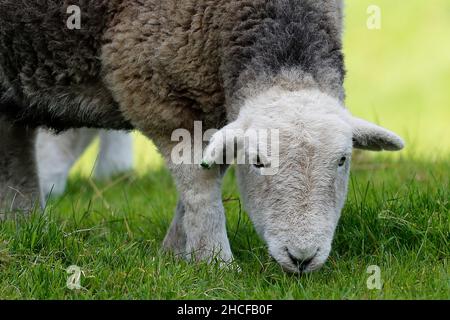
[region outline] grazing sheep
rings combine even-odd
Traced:
[[[306,272],[318,269],[327,260],[338,220],[346,197],[351,155],[354,147],[371,150],[400,150],[403,146],[402,140],[392,132],[351,116],[344,106],[344,65],[342,51],[342,2],[338,0],[79,0],[70,1],[81,8],[81,30],[69,30],[66,26],[66,4],[58,0],[1,0],[0,6],[0,112],[6,121],[0,137],[2,146],[0,176],[0,190],[11,188],[21,191],[20,207],[37,192],[31,157],[34,136],[32,128],[43,125],[60,130],[77,127],[90,127],[116,129],[137,129],[153,139],[166,159],[177,185],[179,200],[174,220],[164,242],[164,247],[189,259],[211,260],[214,256],[228,263],[233,260],[225,226],[225,216],[221,196],[221,181],[226,168],[215,150],[225,149],[223,135],[228,130],[270,129],[279,131],[279,173],[271,176],[261,174],[265,163],[238,165],[236,169],[240,187],[249,214],[271,254],[286,271]],[[215,135],[204,155],[203,170],[196,164],[176,165],[171,159],[171,152],[178,143],[171,140],[173,130],[183,128],[193,132],[195,121],[201,121],[204,128],[224,128]],[[194,159],[203,157],[202,150],[194,147]]]
[[[68,175],[70,170],[78,159],[92,142],[94,138],[98,136],[100,141],[100,148],[98,156],[95,163],[95,177],[99,179],[106,179],[114,175],[131,170],[133,166],[133,149],[132,138],[130,134],[116,131],[107,131],[103,130],[82,128],[83,129],[73,129],[63,133],[56,135],[44,129],[39,130],[36,142],[36,155],[41,197],[44,204],[48,196],[59,196],[65,191]]]

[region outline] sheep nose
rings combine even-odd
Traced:
[[[312,254],[301,254],[293,255],[289,249],[287,249],[287,252],[289,257],[291,261],[298,269],[300,273],[304,272],[311,264],[316,256],[317,256],[319,250],[317,250]]]

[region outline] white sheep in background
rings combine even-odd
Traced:
[[[133,139],[131,134],[125,132],[100,130],[83,128],[84,129],[72,129],[60,134],[55,134],[50,131],[43,129],[39,130],[36,142],[36,155],[41,195],[43,202],[50,196],[60,196],[65,191],[68,175],[72,167],[79,158],[96,137],[99,137],[100,143],[98,156],[95,161],[94,177],[98,179],[107,179],[117,174],[132,170],[133,166]]]

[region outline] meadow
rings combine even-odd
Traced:
[[[227,226],[233,252],[242,271],[225,270],[213,265],[186,263],[160,251],[160,246],[171,220],[177,199],[173,181],[153,145],[136,133],[135,153],[136,167],[134,171],[107,181],[95,181],[91,176],[97,145],[93,145],[73,169],[67,192],[60,198],[51,200],[44,213],[37,212],[30,218],[0,223],[0,299],[421,299],[450,299],[449,259],[450,255],[450,42],[447,37],[450,27],[450,1],[438,0],[429,3],[419,0],[347,0],[345,50],[348,73],[346,84],[348,108],[355,114],[383,125],[405,137],[407,148],[398,154],[355,153],[348,198],[337,232],[332,253],[325,267],[316,273],[297,276],[285,274],[271,258],[244,211],[231,168],[225,179],[223,197],[227,214]],[[377,4],[382,12],[381,30],[369,30],[366,25],[368,5]],[[67,268],[74,264],[82,269],[80,290],[67,289]],[[369,266],[379,266],[382,288],[371,290],[367,285]]]

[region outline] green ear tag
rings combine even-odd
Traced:
[[[211,165],[210,165],[205,161],[204,160],[201,164],[201,167],[204,169],[211,169]]]

